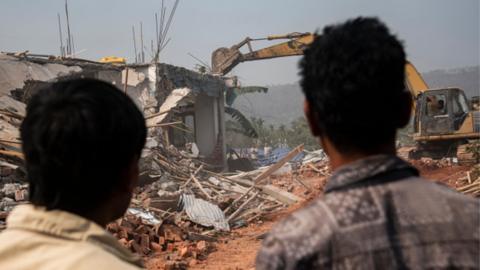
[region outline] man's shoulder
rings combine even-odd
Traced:
[[[142,269],[137,266],[125,261],[111,253],[95,245],[89,244],[83,241],[84,247],[83,251],[78,254],[78,256],[72,256],[66,263],[72,266],[65,269],[81,270],[86,269],[112,269],[131,270],[135,270]]]
[[[301,239],[303,235],[308,235],[312,233],[324,235],[322,236],[327,237],[331,234],[329,228],[333,221],[333,217],[328,206],[325,202],[325,196],[322,195],[306,205],[306,206],[294,212],[285,218],[272,228],[271,234],[274,235],[280,236],[289,240]]]
[[[262,243],[262,247],[257,257],[257,266],[265,266],[264,269],[282,269],[286,267],[286,264],[300,260],[307,257],[319,255],[319,250],[327,250],[333,231],[333,218],[322,198],[318,198],[303,208],[294,212],[275,225]]]
[[[294,212],[275,225],[272,229],[267,238],[273,241],[299,244],[313,244],[312,240],[327,242],[331,236],[341,228],[353,226],[357,223],[367,224],[376,223],[381,219],[385,218],[385,205],[391,203],[393,207],[401,207],[401,210],[411,211],[405,207],[412,208],[418,211],[430,211],[430,215],[440,211],[442,205],[447,205],[452,210],[463,212],[469,212],[476,211],[480,205],[480,200],[460,193],[443,184],[418,177],[412,177],[403,181],[381,184],[369,187],[352,188],[345,190],[326,193],[317,198],[306,206]]]
[[[434,220],[438,223],[464,224],[478,226],[480,219],[478,210],[480,206],[480,200],[469,195],[463,194],[440,182],[419,178],[418,181],[408,181],[402,186],[393,187],[388,191],[392,194],[389,198],[398,210],[396,211],[402,213],[409,214],[412,222],[420,217],[428,217],[428,219]]]
[[[71,269],[75,270],[92,269],[113,269],[134,270],[140,268],[123,260],[101,247],[87,241],[76,241],[52,236],[45,234],[25,230],[11,229],[7,229],[0,234],[0,241],[2,244],[0,247],[0,269]]]

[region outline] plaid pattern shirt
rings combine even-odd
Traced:
[[[341,167],[332,175],[326,187],[325,194],[304,208],[294,213],[275,226],[264,241],[256,262],[257,269],[429,269],[480,269],[480,205],[478,200],[458,193],[445,186],[419,178],[417,170],[396,156],[376,155]]]

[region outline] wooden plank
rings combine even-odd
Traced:
[[[269,195],[274,198],[283,203],[289,205],[293,204],[302,200],[301,198],[297,196],[292,193],[285,191],[279,188],[272,185],[265,185],[260,187],[264,193]]]
[[[155,127],[159,127],[170,126],[178,124],[182,124],[182,121],[177,121],[173,122],[169,122],[167,123],[158,124],[147,126],[147,128]]]
[[[0,154],[3,155],[19,158],[23,160],[24,158],[23,154],[19,152],[6,150],[0,150]]]
[[[17,145],[21,145],[21,142],[16,140],[0,139],[0,143],[9,143]]]
[[[227,218],[227,222],[229,222],[237,216],[246,206],[249,203],[255,198],[256,198],[259,193],[260,192],[256,192],[248,199],[234,212]]]

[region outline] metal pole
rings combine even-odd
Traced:
[[[135,56],[135,63],[137,63],[138,62],[137,53],[136,41],[135,36],[135,32],[134,25],[132,25],[132,27],[133,41]]]
[[[59,32],[60,44],[60,56],[63,57],[64,57],[63,40],[62,34],[61,23],[60,15],[61,14],[57,13],[58,21]]]
[[[142,22],[140,22],[141,42],[141,57],[142,63],[145,63],[144,45],[143,40],[143,26]]]
[[[156,39],[157,49],[155,53],[154,54],[154,61],[155,63],[158,62],[158,55],[159,51],[158,53],[159,43],[159,25],[157,13],[155,13],[155,18],[156,34]]]
[[[69,22],[68,5],[67,0],[65,0],[65,8],[67,24],[67,31],[68,39],[67,52],[68,54],[72,54],[72,44],[70,28]]]
[[[75,50],[74,38],[72,34],[71,36],[72,48],[72,56],[75,56],[76,53]]]

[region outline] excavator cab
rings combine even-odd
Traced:
[[[469,110],[468,103],[463,91],[457,88],[448,88],[444,89],[433,89],[425,92],[417,98],[417,114],[420,118],[418,130],[419,130],[421,136],[442,135],[451,134],[458,131],[469,114]]]
[[[411,153],[411,158],[418,158],[422,156],[429,156],[434,158],[451,157],[457,156],[457,148],[461,145],[468,143],[472,139],[478,139],[480,128],[480,120],[479,116],[480,112],[474,111],[470,111],[467,98],[462,90],[457,88],[447,88],[443,89],[430,89],[419,94],[416,98],[414,129],[414,139],[419,145],[418,149]]]

